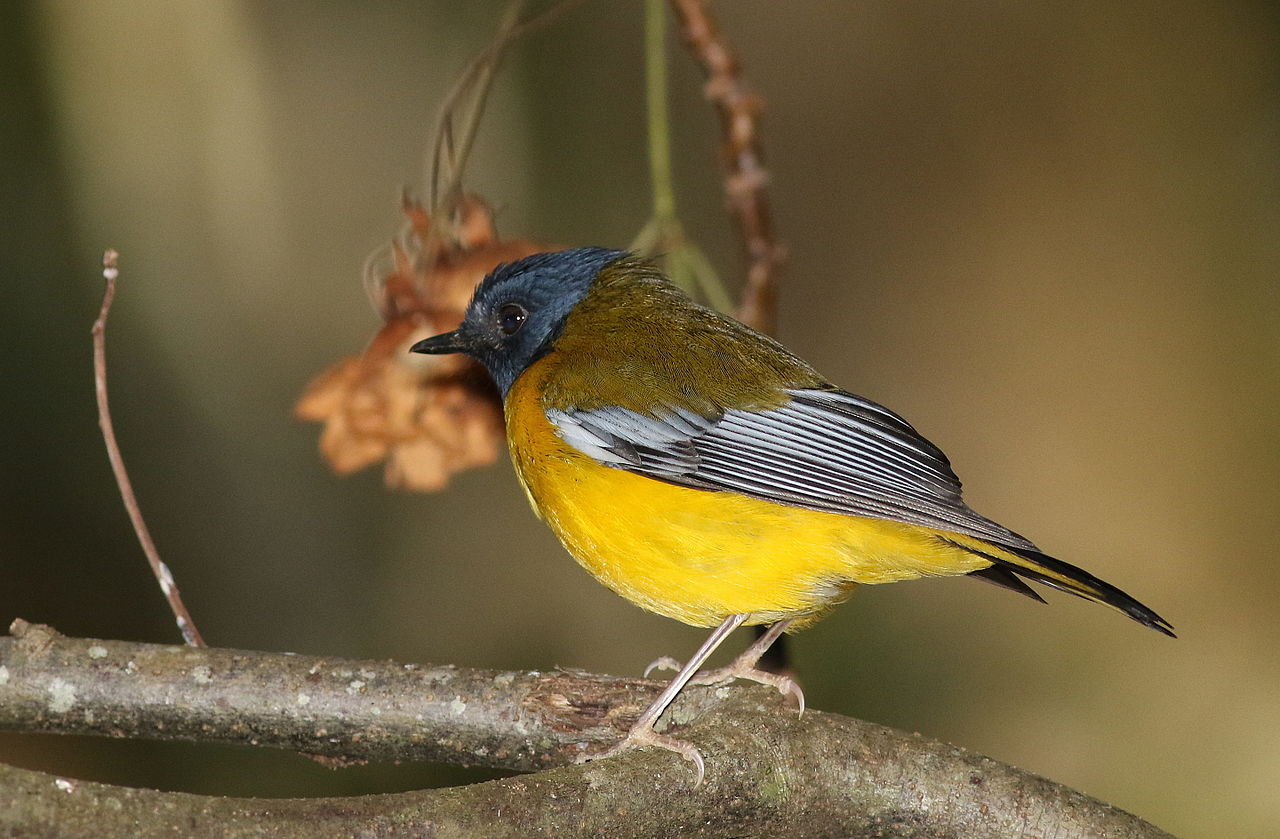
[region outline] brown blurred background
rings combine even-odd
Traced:
[[[1280,824],[1280,578],[1273,530],[1280,499],[1280,225],[1280,16],[1272,3],[778,2],[734,0],[719,11],[769,109],[765,125],[777,222],[792,256],[781,290],[781,338],[839,384],[895,407],[949,452],[974,506],[1133,593],[1172,620],[1182,637],[1173,642],[1103,609],[1051,593],[1048,608],[969,581],[943,580],[869,589],[794,642],[794,653],[811,705],[925,733],[1024,767],[1132,810],[1180,836],[1262,836]],[[361,260],[397,230],[400,187],[417,183],[435,107],[464,61],[487,41],[503,7],[497,3],[51,0],[0,4],[0,166],[6,210],[1,242],[0,620],[19,616],[83,636],[175,642],[178,638],[121,508],[95,424],[88,333],[101,295],[100,252],[117,247],[124,275],[107,339],[117,431],[148,521],[206,637],[215,645],[514,668],[569,666],[633,675],[658,654],[687,655],[703,634],[633,608],[582,573],[530,513],[507,465],[464,475],[440,495],[389,494],[377,470],[338,480],[316,456],[317,428],[291,419],[293,400],[318,370],[360,348],[378,324],[359,286]],[[501,207],[501,231],[572,244],[626,245],[648,215],[639,4],[596,1],[515,49],[495,89],[468,183]],[[319,795],[463,782],[485,774],[427,767],[372,767],[332,772],[296,756],[244,750],[4,736],[0,759],[85,777],[226,794]],[[673,111],[682,218],[728,278],[742,274],[713,163],[717,131],[690,60],[673,54]]]

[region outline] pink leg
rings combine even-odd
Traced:
[[[579,760],[591,760],[610,757],[633,748],[652,745],[674,751],[694,764],[697,771],[695,786],[700,785],[705,773],[705,764],[699,751],[692,744],[657,732],[653,727],[661,715],[695,674],[698,669],[726,638],[746,619],[747,615],[733,615],[726,619],[711,635],[680,670],[672,681],[637,720],[623,740],[602,754],[584,758]]]
[[[790,619],[775,624],[732,662],[726,666],[693,676],[686,680],[688,684],[707,685],[726,683],[736,679],[744,679],[775,687],[781,694],[795,696],[801,715],[805,708],[803,692],[793,679],[758,669],[759,660],[790,624]],[[679,669],[680,665],[675,660],[665,657],[654,661],[645,671],[646,677],[654,669]]]

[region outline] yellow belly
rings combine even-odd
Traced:
[[[732,493],[684,488],[602,465],[564,443],[549,424],[537,396],[541,362],[528,369],[513,386],[507,398],[508,437],[514,466],[538,515],[546,521],[577,561],[605,585],[642,608],[695,626],[713,626],[734,613],[751,615],[747,623],[766,623],[794,617],[801,626],[819,617],[829,608],[849,596],[855,585],[898,581],[924,576],[961,574],[990,566],[990,562],[939,540],[937,531],[917,526],[780,505]]]

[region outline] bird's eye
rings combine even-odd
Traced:
[[[518,304],[510,303],[502,306],[498,312],[498,326],[505,335],[512,335],[520,329],[528,318],[527,310]]]

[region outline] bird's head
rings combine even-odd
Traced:
[[[548,352],[572,310],[585,296],[602,268],[626,256],[627,252],[600,248],[581,248],[534,255],[496,268],[478,285],[458,330],[421,340],[410,351],[429,354],[466,353],[484,365],[505,397],[515,380],[528,366]]]

